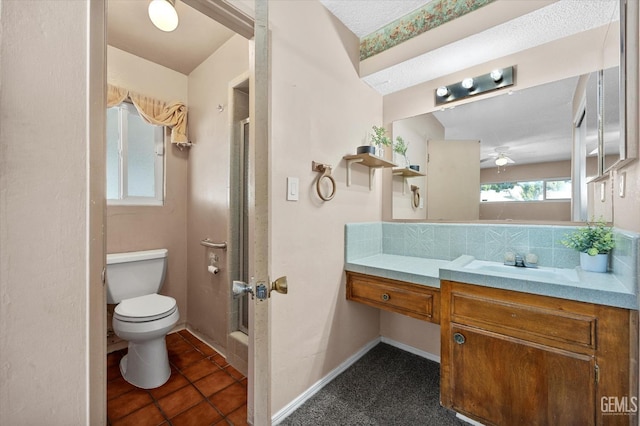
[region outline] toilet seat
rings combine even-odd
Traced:
[[[136,323],[153,321],[169,316],[177,310],[177,305],[174,298],[157,294],[151,294],[123,300],[115,307],[114,314],[114,318],[124,322],[131,322]]]

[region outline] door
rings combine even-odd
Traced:
[[[566,351],[459,324],[451,323],[451,408],[467,415],[498,425],[566,425],[587,426],[595,423],[595,360],[593,356]]]
[[[429,140],[427,144],[427,219],[464,220],[479,220],[480,184],[480,144],[478,140]]]

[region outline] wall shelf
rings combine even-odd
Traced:
[[[351,186],[351,168],[352,164],[360,164],[370,168],[369,179],[369,189],[372,189],[373,178],[375,170],[379,168],[390,168],[397,167],[397,165],[382,158],[366,153],[363,154],[349,155],[343,157],[347,162],[347,186]]]
[[[412,177],[422,177],[426,176],[425,174],[409,168],[399,168],[395,167],[397,168],[393,168],[393,176]]]
[[[399,177],[403,178],[403,187],[402,194],[405,195],[406,193],[407,182],[407,178],[420,177],[424,177],[427,175],[425,174],[409,168],[405,168],[395,167],[392,171],[394,177]]]

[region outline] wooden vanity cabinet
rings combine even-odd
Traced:
[[[347,299],[378,308],[402,314],[415,318],[439,324],[440,316],[440,296],[439,289],[432,287],[347,271],[346,275],[347,279],[346,286]]]
[[[447,281],[441,281],[441,404],[487,425],[637,425],[637,418],[631,398],[637,398],[637,311]],[[628,413],[605,413],[612,408],[610,396],[623,404],[626,396]]]

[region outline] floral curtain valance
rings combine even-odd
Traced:
[[[130,99],[143,119],[151,124],[167,126],[171,128],[171,142],[177,144],[186,144],[188,141],[186,132],[187,128],[187,109],[186,105],[180,102],[169,104],[162,101],[131,92],[126,89],[111,85],[108,85],[107,107],[112,107],[119,104],[128,98]]]

